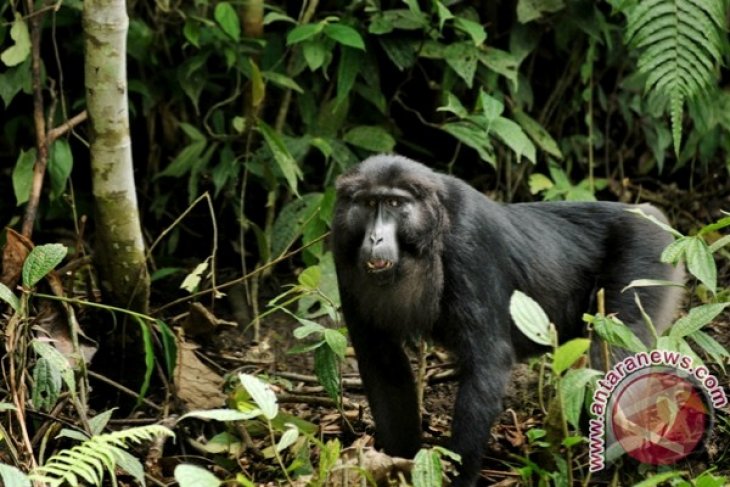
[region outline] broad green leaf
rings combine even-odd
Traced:
[[[284,254],[301,236],[305,225],[315,219],[322,200],[322,193],[308,193],[297,199],[292,200],[282,208],[273,225],[271,236],[271,252],[273,257],[278,257]]]
[[[633,487],[656,487],[662,485],[672,479],[686,476],[685,475],[685,472],[677,470],[673,470],[667,472],[659,473],[633,485]]]
[[[524,24],[541,18],[544,14],[549,13],[557,12],[565,7],[564,0],[518,0],[517,7],[517,18],[520,23]]]
[[[709,247],[710,252],[714,253],[716,252],[727,245],[730,244],[730,235],[724,235],[726,236],[720,238],[711,244]]]
[[[297,182],[302,176],[301,170],[292,156],[286,147],[280,135],[267,124],[261,120],[257,121],[259,132],[261,133],[273,155],[275,160],[291,191],[298,196],[297,186]]]
[[[498,136],[516,155],[518,162],[523,155],[534,164],[536,163],[536,148],[526,135],[520,126],[511,120],[503,117],[498,117],[491,125],[491,132]]]
[[[362,53],[355,49],[350,48],[342,45],[340,61],[338,66],[337,87],[337,104],[341,103],[349,94],[355,84],[355,81],[362,65]]]
[[[274,11],[271,11],[266,14],[263,21],[264,25],[268,25],[275,22],[280,21],[296,24],[296,20],[282,13]]]
[[[477,151],[481,159],[496,168],[496,158],[488,138],[484,136],[484,131],[473,124],[468,122],[456,122],[444,124],[441,129],[453,136],[461,142]]]
[[[437,108],[437,111],[441,111],[448,112],[452,113],[456,115],[460,118],[465,118],[468,116],[468,112],[459,99],[455,95],[450,92],[446,92],[446,105]]]
[[[710,335],[700,330],[698,330],[688,336],[706,353],[712,358],[715,363],[719,365],[725,373],[725,368],[724,363],[725,359],[730,358],[730,352]]]
[[[290,89],[298,93],[303,94],[304,92],[303,88],[292,78],[280,73],[272,71],[263,71],[261,74],[263,78],[278,86],[283,88]]]
[[[239,374],[239,379],[246,390],[266,418],[270,420],[277,416],[278,410],[277,400],[275,395],[269,384],[252,375],[246,374]]]
[[[208,268],[209,264],[207,260],[199,264],[198,264],[194,270],[186,276],[180,286],[180,288],[185,290],[189,293],[193,293],[196,292],[205,272]]]
[[[688,271],[698,279],[714,294],[716,293],[717,269],[711,252],[707,245],[701,237],[690,237],[690,239],[685,252]]]
[[[530,175],[528,186],[529,184],[530,193],[534,195],[542,191],[552,188],[554,185],[552,181],[548,177],[543,174],[539,173],[534,173]]]
[[[486,120],[490,126],[494,121],[500,117],[504,110],[504,103],[500,100],[490,95],[483,90],[481,90],[479,94],[479,104]]]
[[[222,422],[241,421],[249,420],[262,414],[261,409],[252,409],[254,410],[244,412],[233,409],[213,409],[209,410],[192,411],[181,416],[178,420],[178,422],[186,418],[192,417],[200,419],[213,420]]]
[[[626,349],[634,353],[646,351],[646,347],[633,331],[618,319],[596,315],[592,323],[593,329],[599,337],[611,345]]]
[[[31,487],[31,482],[27,475],[15,467],[7,464],[0,464],[0,478],[4,487]]]
[[[67,254],[68,248],[61,244],[45,244],[33,248],[27,257],[23,265],[22,274],[22,278],[23,286],[28,289],[33,287],[59,264],[61,263]]]
[[[50,158],[47,170],[50,178],[51,186],[51,199],[55,199],[62,195],[65,189],[73,167],[73,156],[67,139],[57,139],[51,147],[50,154]]]
[[[29,58],[24,62],[16,66],[7,69],[0,74],[0,97],[3,101],[6,109],[18,93],[22,90],[26,92],[31,91],[31,63]]]
[[[438,453],[431,449],[422,449],[415,455],[412,473],[412,482],[414,487],[433,487],[442,485],[442,468]]]
[[[548,132],[538,122],[522,111],[515,111],[513,115],[515,120],[525,131],[536,144],[543,150],[549,154],[559,159],[564,158],[556,142]]]
[[[13,45],[6,49],[0,54],[0,58],[6,66],[10,67],[18,65],[27,59],[30,54],[31,48],[31,43],[28,25],[19,12],[16,12],[14,21],[10,30],[10,36],[14,43]]]
[[[307,268],[302,271],[297,278],[297,281],[304,287],[309,290],[314,290],[318,287],[321,280],[321,270],[319,266],[314,265]]]
[[[480,24],[471,20],[461,17],[456,17],[454,20],[454,26],[458,29],[464,32],[470,36],[475,46],[481,46],[487,38],[487,34],[483,26]]]
[[[221,2],[216,5],[214,12],[214,17],[224,32],[235,41],[239,41],[241,31],[240,22],[236,11],[230,3],[226,2]]]
[[[491,47],[487,47],[479,51],[479,61],[491,70],[505,77],[511,82],[514,89],[518,87],[518,70],[519,64],[517,59],[510,53]]]
[[[395,139],[383,128],[379,126],[368,126],[363,125],[352,128],[344,135],[343,140],[349,144],[369,150],[373,152],[392,152],[396,143]]]
[[[336,330],[327,328],[324,332],[324,338],[328,345],[336,355],[343,359],[345,358],[346,351],[347,345],[347,340],[343,334]]]
[[[294,444],[299,437],[299,430],[295,425],[291,424],[287,424],[287,430],[283,433],[276,446],[276,450],[279,452],[283,451],[289,447]]]
[[[730,303],[714,303],[702,305],[693,308],[684,316],[675,322],[673,326],[669,328],[669,336],[674,337],[684,337],[692,334],[699,330],[703,327],[708,324],[722,312]]]
[[[560,375],[578,360],[588,349],[590,345],[590,340],[585,338],[576,338],[561,345],[557,348],[554,354],[552,367],[554,375]]]
[[[156,175],[155,179],[168,176],[178,178],[192,171],[196,165],[200,160],[203,153],[208,145],[206,141],[195,141],[183,148],[167,167]]]
[[[434,0],[434,4],[436,5],[437,13],[439,21],[439,31],[443,30],[444,25],[447,20],[455,18],[454,16],[447,7],[443,5],[443,3],[439,0]]]
[[[685,257],[686,250],[689,245],[691,237],[680,237],[667,246],[663,251],[660,258],[661,262],[671,264],[676,264]]]
[[[469,88],[471,89],[478,62],[478,54],[479,50],[471,43],[467,42],[460,42],[449,45],[445,51],[445,59],[447,63],[464,81]]]
[[[75,378],[74,373],[66,357],[65,357],[54,347],[48,343],[37,340],[33,340],[32,345],[34,352],[40,357],[45,359],[52,368],[56,369],[66,384],[69,391],[75,391]]]
[[[129,474],[136,480],[139,485],[145,485],[145,469],[141,462],[137,458],[127,451],[119,447],[111,446],[116,462],[117,466]]]
[[[399,70],[403,71],[414,66],[418,58],[419,45],[409,39],[401,37],[386,37],[378,39],[378,41],[388,57]]]
[[[17,296],[15,296],[11,290],[4,284],[0,282],[0,299],[10,305],[12,309],[16,312],[20,309],[20,302]]]
[[[698,235],[705,235],[709,233],[717,231],[730,226],[730,216],[726,216],[713,223],[707,225],[703,227],[699,230]]]
[[[33,406],[38,409],[49,412],[55,405],[61,392],[62,384],[61,372],[51,364],[44,358],[42,357],[37,360],[32,373],[33,381],[32,396]]]
[[[219,487],[224,483],[217,478],[217,477],[204,468],[192,465],[184,464],[179,464],[174,471],[174,477],[180,487]]]
[[[89,419],[89,426],[91,430],[91,435],[97,435],[102,434],[109,421],[117,409],[118,408],[114,407],[100,413]]]
[[[318,34],[322,31],[324,26],[320,23],[313,24],[307,24],[298,26],[292,29],[287,36],[287,45],[295,44],[311,38]]]
[[[361,50],[365,50],[365,45],[363,40],[357,30],[347,25],[339,23],[333,23],[331,24],[326,24],[323,29],[324,34],[338,43],[342,45]]]
[[[32,148],[27,151],[21,150],[12,173],[12,180],[15,197],[18,207],[29,200],[30,193],[32,185],[34,173],[33,169],[36,158],[36,149]]]
[[[560,381],[559,388],[563,412],[568,423],[577,428],[579,427],[580,414],[584,403],[584,399],[587,388],[587,384],[593,379],[603,374],[595,369],[581,368],[579,369],[570,369]]]
[[[305,318],[297,317],[297,319],[302,326],[295,328],[293,332],[294,337],[301,340],[314,333],[323,335],[327,328],[320,324],[316,322],[309,320]]]
[[[551,334],[551,327],[549,319],[540,305],[533,299],[520,291],[516,290],[512,295],[510,302],[510,314],[513,320],[522,333],[534,342],[543,345],[550,346],[554,343]]]
[[[307,40],[301,43],[302,47],[302,51],[307,65],[311,71],[315,71],[324,65],[329,51],[322,39],[313,39],[311,40]]]
[[[340,400],[340,379],[338,362],[337,357],[330,347],[321,346],[316,348],[314,353],[315,363],[315,372],[321,384],[329,396],[331,398],[339,404]]]

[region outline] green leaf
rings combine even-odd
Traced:
[[[446,92],[446,105],[437,108],[437,111],[441,111],[453,113],[460,118],[465,118],[468,116],[468,112],[459,99],[455,95],[450,92]]]
[[[296,195],[298,195],[297,186],[297,182],[302,176],[301,170],[292,156],[286,147],[280,135],[276,132],[267,124],[261,120],[258,120],[257,125],[260,133],[261,133],[273,155],[276,162],[288,185],[290,190]]]
[[[13,170],[12,178],[14,193],[18,207],[29,200],[30,193],[32,185],[34,173],[34,165],[36,158],[36,149],[33,148],[27,151],[21,150]]]
[[[308,193],[297,199],[292,200],[283,207],[276,219],[272,228],[271,239],[271,253],[274,258],[281,256],[291,247],[302,234],[305,225],[316,217],[317,212],[320,206],[322,199],[322,193]]]
[[[645,213],[640,206],[624,210],[627,212],[632,213],[648,220],[674,236],[678,238],[684,237],[681,233],[674,229],[669,225],[659,220],[653,215],[649,215]]]
[[[470,122],[455,122],[444,124],[441,129],[453,136],[463,143],[477,151],[481,159],[496,168],[496,159],[490,142],[488,138],[484,136],[484,131]]]
[[[684,337],[692,334],[699,330],[703,327],[708,324],[724,310],[730,303],[714,303],[698,306],[691,309],[688,314],[677,320],[669,330],[669,336],[674,337]]]
[[[145,469],[139,460],[130,453],[123,449],[118,447],[111,447],[118,466],[120,468],[129,474],[136,480],[139,485],[145,485],[144,481],[145,479]]]
[[[0,73],[0,97],[2,98],[6,108],[7,108],[18,93],[22,90],[26,92],[31,91],[31,63],[29,58],[24,63],[7,69],[2,73]]]
[[[341,49],[341,55],[338,67],[337,84],[337,93],[336,98],[339,105],[349,94],[355,84],[355,81],[362,65],[362,54],[360,51],[344,46]]]
[[[297,26],[290,31],[287,36],[287,45],[295,44],[314,37],[322,31],[324,27],[321,23],[316,23],[314,24],[308,24]]]
[[[327,328],[324,332],[324,338],[328,345],[336,355],[342,359],[346,358],[345,357],[347,345],[347,340],[343,334],[336,330]]]
[[[497,119],[498,119],[504,110],[504,103],[500,100],[490,95],[483,90],[481,90],[479,94],[479,104],[489,127]]]
[[[0,478],[4,487],[31,487],[31,482],[27,475],[15,467],[7,464],[0,464]]]
[[[583,368],[569,370],[561,380],[559,384],[559,389],[561,400],[563,413],[567,422],[578,429],[581,412],[584,402],[585,393],[587,388],[587,384],[593,379],[602,375],[599,371],[593,369]]]
[[[549,154],[559,159],[564,158],[556,142],[552,137],[538,122],[522,111],[515,111],[513,115],[516,121],[525,131],[536,144],[543,150]]]
[[[454,26],[458,29],[464,32],[470,36],[475,46],[481,46],[487,38],[487,34],[483,26],[478,23],[463,17],[456,17],[454,20]]]
[[[49,361],[42,357],[37,360],[33,370],[32,375],[33,379],[32,398],[33,406],[38,409],[48,412],[55,406],[61,391],[62,384],[62,380],[60,371],[51,365]]]
[[[299,430],[295,425],[291,424],[287,424],[287,429],[282,435],[279,441],[276,446],[276,450],[279,452],[283,451],[289,447],[294,444],[299,437]]]
[[[183,149],[164,170],[155,175],[155,179],[163,177],[171,177],[178,178],[192,171],[195,166],[200,160],[203,153],[207,146],[207,141],[195,141]]]
[[[512,295],[510,302],[510,314],[516,325],[522,333],[534,342],[542,345],[549,346],[553,344],[550,321],[541,306],[533,299],[520,291],[516,290]]]
[[[532,173],[529,178],[529,187],[530,193],[534,195],[551,188],[555,185],[553,183],[549,178],[543,174],[539,173]]]
[[[334,23],[330,24],[326,24],[323,29],[325,35],[342,45],[361,50],[365,50],[365,45],[363,40],[357,30],[347,25],[339,23]]]
[[[10,36],[14,43],[12,46],[6,49],[0,54],[0,58],[6,66],[10,67],[18,65],[27,59],[30,54],[31,48],[31,43],[30,36],[27,24],[19,12],[16,12],[14,21],[10,31]]]
[[[519,22],[523,24],[539,19],[545,14],[559,11],[565,7],[564,0],[518,0],[517,7],[517,17]]]
[[[683,289],[684,285],[678,282],[669,280],[651,279],[638,279],[630,282],[626,287],[621,290],[622,293],[629,289],[645,287],[679,287]]]
[[[178,351],[176,335],[164,321],[157,319],[155,321],[159,330],[159,332],[162,344],[164,361],[165,365],[165,370],[169,379],[173,379],[177,360]]]
[[[216,5],[214,12],[214,17],[224,32],[235,41],[239,41],[241,31],[240,22],[236,11],[230,3],[226,2],[221,2]]]
[[[277,416],[278,410],[278,406],[276,397],[269,384],[252,375],[246,374],[239,374],[239,378],[243,386],[256,404],[261,410],[264,416],[270,420]]]
[[[325,43],[320,39],[314,39],[302,42],[302,52],[308,67],[311,71],[315,71],[324,65],[329,52]]]
[[[640,339],[634,334],[632,330],[619,320],[615,318],[605,317],[597,314],[592,323],[593,329],[597,335],[611,345],[620,347],[635,353],[646,351],[646,347]]]
[[[705,242],[701,237],[690,237],[690,239],[685,252],[688,271],[698,279],[714,294],[716,293],[717,270],[712,253]]]
[[[675,478],[683,477],[685,474],[685,472],[676,470],[666,472],[658,473],[644,480],[633,485],[633,487],[656,487],[663,484],[668,481]]]
[[[294,337],[298,339],[302,339],[314,333],[324,335],[325,331],[327,328],[320,324],[316,322],[309,320],[305,318],[297,317],[297,319],[302,326],[295,328],[293,332]]]
[[[91,418],[89,418],[89,425],[92,435],[97,435],[102,434],[109,421],[113,415],[117,408],[115,407],[98,414]]]
[[[321,384],[329,396],[331,398],[339,404],[340,400],[340,380],[338,361],[336,355],[330,347],[321,346],[316,348],[314,353],[315,363],[315,372]]]
[[[491,131],[499,137],[516,155],[518,162],[522,155],[535,165],[536,162],[536,149],[534,145],[528,138],[520,126],[511,120],[503,117],[498,117],[491,125]]]
[[[442,485],[442,468],[438,453],[431,449],[420,449],[415,457],[412,472],[412,482],[414,487],[433,487]]]
[[[295,91],[298,93],[303,94],[304,92],[303,88],[293,79],[283,74],[277,72],[271,71],[265,71],[261,72],[261,76],[275,85],[288,89]]]
[[[691,237],[682,237],[677,239],[666,247],[662,253],[660,258],[661,262],[671,264],[676,264],[685,257],[686,250],[689,245]]]
[[[513,55],[508,52],[491,47],[487,47],[478,51],[479,55],[478,60],[492,71],[503,76],[511,82],[514,90],[516,90],[518,85],[518,74],[519,62]]]
[[[233,409],[212,409],[210,410],[192,411],[185,414],[178,419],[178,422],[190,417],[201,419],[218,421],[222,422],[243,421],[257,417],[263,413],[260,409],[252,409],[254,410],[244,412]]]
[[[343,140],[349,144],[369,150],[373,152],[392,152],[396,143],[395,139],[383,128],[379,126],[368,126],[363,125],[352,128],[344,135]]]
[[[33,248],[27,257],[23,265],[22,276],[22,281],[25,288],[30,289],[62,262],[66,255],[68,250],[63,244],[46,244]]]
[[[150,326],[142,319],[136,316],[136,320],[140,327],[142,339],[142,343],[144,354],[145,368],[145,372],[138,396],[137,401],[137,406],[142,405],[142,400],[147,394],[155,366],[155,359],[154,348]]]
[[[11,290],[4,284],[0,282],[0,299],[10,305],[12,309],[16,312],[20,309],[20,302],[17,296],[15,296]]]
[[[220,487],[223,483],[218,478],[207,470],[197,466],[185,464],[179,464],[174,471],[174,477],[180,487]]]
[[[37,340],[33,340],[32,345],[34,352],[40,357],[46,360],[50,366],[54,368],[60,375],[66,384],[69,391],[75,391],[75,378],[74,373],[67,359],[54,347],[48,343]]]
[[[443,5],[443,3],[439,0],[434,0],[434,4],[436,5],[437,13],[439,21],[439,31],[442,31],[444,25],[447,20],[455,18],[454,16],[447,7]]]
[[[554,353],[552,368],[554,375],[560,375],[578,360],[588,349],[590,345],[590,340],[586,338],[575,338],[559,346]]]
[[[705,235],[709,233],[715,232],[730,226],[730,216],[726,216],[713,223],[707,225],[703,227],[699,230],[698,235]]]
[[[712,358],[715,363],[719,365],[724,373],[725,371],[724,360],[730,358],[730,352],[710,335],[702,331],[698,330],[688,336],[700,347],[700,348]]]
[[[445,59],[447,63],[464,81],[469,88],[471,89],[478,62],[478,54],[479,50],[471,43],[467,42],[460,42],[449,45],[445,51]]]
[[[321,280],[321,270],[319,266],[314,265],[307,268],[302,271],[297,278],[298,283],[308,290],[316,290]]]
[[[51,200],[56,199],[64,192],[73,167],[73,156],[67,139],[57,139],[51,147],[50,154],[50,158],[48,166],[48,172],[51,184]]]
[[[726,235],[713,242],[709,247],[710,252],[714,253],[716,252],[727,245],[730,244],[730,235]]]

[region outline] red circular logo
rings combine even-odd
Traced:
[[[630,456],[643,463],[659,465],[671,464],[690,454],[697,446],[702,438],[710,420],[710,413],[703,395],[691,381],[679,376],[676,372],[651,370],[635,377],[628,377],[625,385],[619,386],[611,412],[611,419],[614,435],[622,447]]]

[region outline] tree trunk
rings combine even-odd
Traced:
[[[128,19],[124,0],[85,0],[83,14],[85,49],[85,76],[86,98],[91,125],[91,159],[93,192],[95,200],[97,247],[97,262],[104,286],[114,303],[143,312],[147,310],[150,284],[138,211],[129,130],[126,69],[126,40],[128,28]]]

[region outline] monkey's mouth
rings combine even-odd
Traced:
[[[388,260],[384,259],[371,259],[366,262],[366,267],[369,272],[373,273],[382,272],[391,269],[394,265],[393,261]]]

